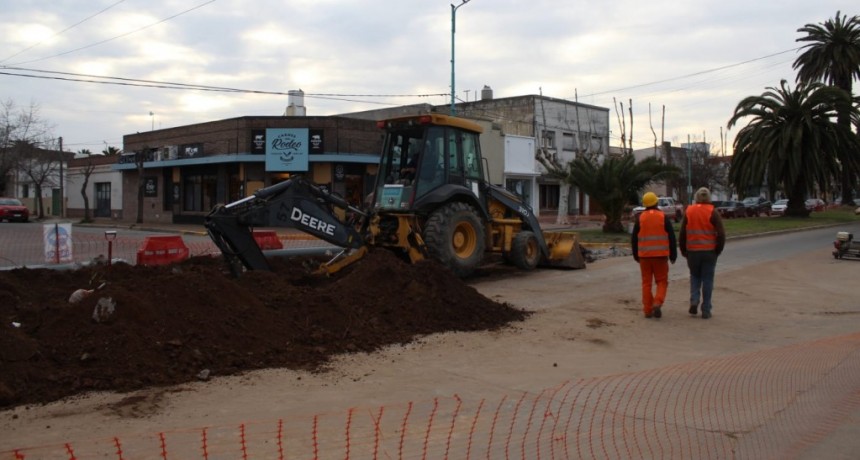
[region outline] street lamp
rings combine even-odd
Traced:
[[[471,0],[462,0],[462,3],[458,5],[451,4],[451,100],[450,111],[451,115],[456,115],[455,102],[455,38],[456,10],[470,1]]]
[[[687,169],[688,173],[688,182],[687,189],[689,204],[693,204],[692,190],[691,179],[692,171],[691,166],[692,150],[692,146],[690,140],[690,136],[688,135],[687,153],[688,167]]]
[[[151,126],[151,130],[154,130],[154,114],[151,110],[149,113],[152,122]]]

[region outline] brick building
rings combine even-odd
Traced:
[[[284,180],[294,174],[305,175],[357,205],[372,190],[382,139],[375,121],[325,116],[248,116],[124,135],[123,154],[114,169],[122,171],[122,209],[127,220],[138,213],[138,178],[142,169],[144,189],[143,217],[145,222],[202,223],[205,216],[216,204],[234,201],[250,195],[256,190]]]

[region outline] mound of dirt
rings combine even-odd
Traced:
[[[48,402],[90,391],[131,391],[150,386],[170,385],[264,368],[321,370],[332,355],[354,352],[369,352],[387,345],[410,342],[417,336],[447,331],[493,330],[524,319],[529,313],[487,299],[433,260],[409,266],[389,251],[377,250],[331,278],[309,276],[299,261],[273,260],[273,272],[249,272],[237,280],[226,274],[221,259],[203,257],[168,266],[96,265],[69,272],[44,269],[17,269],[0,274],[0,407]],[[68,302],[72,293],[79,289],[97,289],[75,304]]]

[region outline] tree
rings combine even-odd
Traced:
[[[793,68],[797,70],[796,83],[822,82],[835,86],[853,96],[852,84],[854,79],[860,79],[860,16],[846,17],[837,11],[835,18],[829,19],[822,24],[807,24],[796,31],[807,34],[795,41],[808,43],[802,47],[802,52],[794,62]],[[848,204],[852,202],[852,193],[856,187],[859,170],[851,166],[860,155],[860,150],[844,149],[839,151],[839,159],[843,166],[840,178],[842,203]],[[850,130],[851,122],[850,108],[841,108],[837,114],[838,124]],[[858,131],[860,131],[860,123],[857,123]]]
[[[790,201],[785,215],[809,216],[804,204],[806,196],[818,187],[826,189],[832,177],[837,177],[841,167],[856,168],[860,162],[856,156],[848,157],[850,164],[840,165],[839,150],[860,148],[860,139],[844,126],[833,121],[840,110],[853,109],[851,96],[841,89],[816,83],[800,84],[793,91],[783,79],[780,88],[768,87],[762,95],[748,97],[739,102],[728,124],[730,128],[744,118],[751,117],[750,122],[738,132],[734,144],[735,153],[729,173],[729,181],[741,190],[767,182],[773,193],[777,184],[781,184]]]
[[[90,222],[92,221],[89,204],[89,200],[87,192],[89,179],[94,171],[96,166],[93,160],[91,151],[87,149],[83,149],[78,153],[85,156],[86,154],[87,160],[79,174],[83,177],[83,182],[80,191],[84,204],[84,217],[82,222]]]
[[[633,140],[632,136],[633,124],[632,99],[629,100],[629,105],[628,109],[630,114],[630,136],[629,141],[627,140],[623,101],[618,104],[613,96],[613,103],[615,107],[617,120],[619,125],[621,148],[622,153],[632,153],[633,147]],[[618,109],[620,104],[620,110]]]
[[[725,185],[725,180],[721,182],[722,168],[718,158],[711,155],[704,142],[693,142],[686,154],[679,157],[676,153],[673,157],[667,145],[667,163],[677,165],[683,172],[679,175],[667,181],[667,190],[675,190],[679,201],[689,204],[692,200],[692,194],[696,188],[704,186],[710,188],[713,193],[715,185],[721,186]],[[688,184],[693,186],[691,192],[687,192]]]
[[[40,148],[33,144],[19,141],[15,147],[17,154],[17,162],[15,166],[15,171],[27,178],[29,183],[34,185],[38,217],[41,219],[45,217],[43,198],[43,192],[46,188],[58,185],[60,179],[59,174],[60,162],[64,161],[61,152],[57,150]]]
[[[603,232],[625,232],[622,220],[624,209],[632,203],[638,203],[639,196],[646,186],[653,182],[668,179],[682,173],[679,168],[665,164],[657,158],[649,157],[637,163],[632,154],[610,155],[600,164],[596,159],[581,157],[574,160],[570,165],[570,174],[575,184],[592,197],[603,210],[606,216],[603,228]]]
[[[145,185],[146,187],[144,173],[145,173],[144,164],[147,161],[151,161],[152,149],[146,145],[138,151],[134,153],[134,162],[136,167],[138,183],[137,189],[137,212],[136,223],[139,224],[143,223],[145,189]]]
[[[0,194],[8,192],[8,179],[18,173],[17,169],[23,157],[32,152],[39,145],[43,145],[52,141],[51,128],[46,122],[39,117],[39,106],[33,102],[28,108],[18,108],[14,102],[10,99],[0,103]]]
[[[570,188],[571,180],[563,162],[562,162],[557,153],[553,152],[542,145],[536,148],[535,158],[545,167],[548,176],[559,181],[559,201],[556,219],[556,224],[568,224],[567,218],[568,208],[568,199],[570,192]],[[542,138],[541,144],[545,144],[546,140]]]
[[[543,129],[540,134],[539,143],[535,153],[535,158],[547,171],[547,176],[559,181],[559,202],[556,220],[556,224],[568,224],[567,216],[568,216],[570,189],[573,182],[569,168],[570,162],[564,161],[558,153],[558,149],[551,149],[547,147],[552,144],[549,136],[553,135],[550,130]],[[585,156],[591,158],[599,153],[593,151],[590,141],[583,142],[580,111],[577,93],[575,106],[576,116],[576,127],[574,156],[579,157]],[[547,118],[543,103],[543,98],[540,98],[543,123],[538,126],[546,127]],[[593,131],[591,120],[589,120],[588,139]]]
[[[107,156],[116,155],[120,155],[122,154],[122,150],[116,147],[112,146],[106,146],[106,148],[102,150],[102,154],[106,155]]]

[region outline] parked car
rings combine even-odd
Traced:
[[[760,197],[746,197],[743,201],[748,216],[755,216],[757,217],[763,214],[770,216],[772,211],[772,203],[764,198]]]
[[[851,201],[850,205],[860,207],[860,198],[856,198]],[[839,206],[842,204],[842,200],[840,196],[833,201],[833,205]]]
[[[806,200],[805,205],[807,210],[811,211],[815,211],[817,212],[826,210],[826,203],[822,200],[818,198],[811,198]]]
[[[676,203],[672,197],[658,197],[658,207],[664,214],[672,219],[676,222],[680,222],[684,214],[684,206],[680,203]],[[633,216],[635,216],[644,211],[646,207],[638,206],[632,209]]]
[[[771,210],[772,214],[779,215],[783,215],[787,209],[788,203],[788,199],[780,199],[773,203]]]
[[[23,205],[21,201],[15,198],[0,198],[0,223],[4,220],[11,222],[15,221],[22,222],[27,222],[29,219],[29,209]]]
[[[720,206],[716,207],[722,218],[734,218],[745,217],[747,213],[746,209],[743,203],[738,201],[720,201]]]

